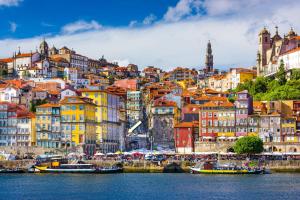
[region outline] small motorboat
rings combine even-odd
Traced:
[[[119,173],[123,172],[123,168],[121,167],[113,166],[111,167],[106,167],[98,168],[97,171],[99,173],[105,174],[114,173]]]

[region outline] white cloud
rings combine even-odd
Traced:
[[[15,33],[17,28],[17,24],[14,22],[9,22],[10,26],[10,31],[13,33]]]
[[[129,27],[133,27],[138,24],[138,21],[136,20],[132,20],[131,22],[130,20]]]
[[[77,21],[72,23],[70,23],[62,27],[62,33],[67,34],[73,34],[79,32],[94,30],[98,30],[102,28],[102,27],[97,21],[93,20],[89,22],[82,20]]]
[[[22,0],[0,0],[0,7],[3,6],[9,7],[14,6],[18,6],[19,4]]]
[[[157,18],[154,14],[152,14],[148,15],[148,16],[144,18],[143,23],[145,25],[149,25],[153,23]]]
[[[168,21],[169,22],[175,22],[180,20],[184,17],[186,17],[192,14],[193,11],[198,12],[199,12],[199,8],[201,7],[202,3],[200,0],[180,0],[176,5],[175,7],[169,7],[168,10],[164,16],[164,20]]]
[[[214,58],[214,62],[217,67],[250,66],[255,64],[257,48],[258,33],[265,24],[274,33],[274,26],[278,25],[281,34],[288,32],[291,25],[300,34],[300,15],[298,14],[300,7],[295,1],[282,0],[286,3],[281,4],[276,1],[268,0],[252,3],[252,1],[235,1],[229,2],[230,6],[225,3],[219,8],[214,7],[213,4],[219,1],[208,0],[196,5],[195,2],[189,12],[180,12],[186,14],[176,14],[174,20],[164,17],[162,21],[157,21],[150,26],[143,26],[116,28],[108,28],[82,32],[66,31],[73,34],[62,34],[54,36],[50,36],[46,39],[51,47],[53,43],[57,47],[67,46],[75,49],[78,53],[86,55],[92,58],[99,58],[104,54],[108,60],[116,60],[123,63],[133,63],[137,64],[141,67],[152,65],[166,69],[170,69],[177,66],[196,67],[198,69],[204,65],[206,42],[211,39]],[[0,40],[0,57],[11,56],[13,51],[16,51],[19,45],[23,51],[35,50],[35,46],[38,46],[41,41],[41,37],[24,39],[8,39]],[[206,15],[202,14],[205,10]]]

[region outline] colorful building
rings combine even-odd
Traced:
[[[49,103],[38,106],[36,109],[36,124],[37,146],[48,148],[58,148],[65,147],[65,142],[64,144],[62,140],[61,127],[60,104],[52,104]]]
[[[93,103],[91,99],[82,97],[67,97],[60,101],[61,108],[60,113],[61,111],[61,128],[62,142],[67,146],[74,147],[78,146],[82,147],[84,152],[88,155],[93,155],[96,150],[96,120],[95,118],[96,104]]]
[[[199,126],[198,121],[194,121],[192,122],[183,122],[179,123],[174,126],[174,131],[175,147],[176,153],[182,153],[187,154],[185,153],[190,153],[194,152],[194,142],[198,140],[199,132]]]
[[[247,90],[236,93],[238,94],[237,95],[237,100],[235,101],[236,109],[236,123],[235,121],[236,127],[236,135],[237,137],[242,136],[247,136],[248,134],[248,122],[249,114],[250,116],[253,112],[253,102],[252,98],[249,94]]]
[[[111,152],[116,152],[120,147],[120,134],[119,113],[119,109],[120,97],[107,91],[101,90],[97,90],[83,89],[78,91],[82,92],[82,97],[91,98],[96,107],[95,115],[97,144],[99,151],[106,153]]]
[[[35,133],[33,128],[34,120],[34,114],[30,112],[23,106],[18,105],[13,103],[4,102],[0,102],[0,146],[30,146],[34,145],[35,141],[34,140],[35,136],[33,134]]]

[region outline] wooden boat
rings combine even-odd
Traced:
[[[264,169],[258,168],[249,168],[233,165],[219,165],[217,162],[213,161],[205,161],[207,162],[200,163],[195,166],[196,167],[191,167],[191,173],[208,174],[262,174],[264,173]]]
[[[123,171],[124,170],[120,167],[115,166],[111,167],[105,167],[99,168],[92,164],[87,164],[82,162],[73,164],[69,164],[61,163],[58,161],[54,161],[53,163],[52,161],[50,166],[48,165],[38,166],[40,165],[34,166],[34,171],[32,168],[31,170],[32,172],[49,173],[99,173],[103,174],[108,173],[119,173]]]
[[[97,170],[93,164],[61,164],[57,166],[53,166],[53,164],[51,167],[45,166],[35,166],[36,169],[39,170],[40,173],[95,173]]]
[[[17,168],[15,169],[9,169],[3,168],[5,169],[0,169],[0,173],[25,173],[25,170]]]

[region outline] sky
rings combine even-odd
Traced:
[[[274,34],[277,25],[281,35],[286,34],[292,26],[295,31],[300,33],[300,5],[298,0],[108,0],[10,0],[0,0],[0,58],[11,56],[20,46],[21,52],[35,51],[44,37],[50,46],[60,47],[65,46],[75,49],[77,53],[96,59],[104,55],[109,61],[117,61],[121,65],[132,63],[139,65],[139,67],[152,66],[160,67],[167,70],[180,66],[201,69],[204,65],[206,46],[209,39],[211,41],[214,58],[214,64],[216,68],[226,69],[230,67],[247,67],[255,65],[258,41],[258,33],[265,25]]]

